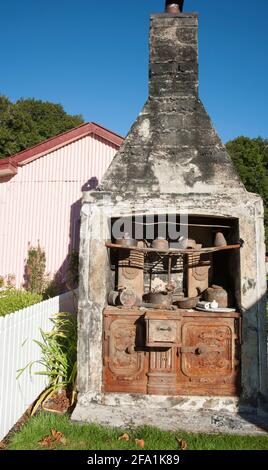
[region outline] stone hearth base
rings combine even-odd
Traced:
[[[106,426],[127,429],[147,425],[153,426],[168,431],[182,430],[186,432],[219,433],[250,435],[266,434],[268,430],[268,414],[238,412],[238,400],[232,397],[189,397],[174,397],[140,396],[112,394],[94,396],[86,395],[80,398],[72,416],[72,421],[84,423],[95,423]]]

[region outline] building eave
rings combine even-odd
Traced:
[[[7,158],[0,160],[0,176],[11,176],[16,174],[18,170],[18,166],[23,166],[33,161],[69,144],[89,135],[95,136],[104,139],[109,144],[119,148],[124,141],[123,137],[93,122],[87,123],[77,127],[57,136],[51,138],[32,147]]]
[[[9,158],[1,160],[0,161],[0,178],[9,176],[13,176],[17,174],[18,170],[17,163],[13,164],[12,160],[9,156]]]

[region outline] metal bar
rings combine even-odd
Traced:
[[[204,224],[192,224],[178,223],[172,222],[161,221],[157,222],[145,223],[139,222],[135,222],[134,226],[135,225],[145,225],[143,226],[158,225],[163,224],[181,226],[195,227],[206,228],[214,228],[231,229],[232,227],[228,225],[224,225]]]
[[[118,245],[111,243],[106,243],[106,248],[136,251],[147,253],[161,253],[167,255],[173,256],[177,256],[178,254],[182,254],[191,255],[199,253],[201,254],[206,253],[210,253],[229,250],[238,249],[242,248],[240,244],[229,245],[218,247],[212,247],[196,249],[175,249],[163,250],[151,248],[130,247],[126,247]]]
[[[169,256],[168,263],[168,286],[172,285],[171,284],[171,272],[172,260],[172,256]]]

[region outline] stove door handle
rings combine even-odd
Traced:
[[[225,349],[220,347],[215,349],[205,345],[201,346],[196,345],[198,346],[188,347],[183,347],[179,348],[179,352],[183,354],[184,353],[191,353],[197,355],[201,355],[205,354],[217,352],[215,353],[221,353],[225,351]]]
[[[183,354],[186,353],[190,353],[198,355],[200,355],[205,352],[205,351],[201,349],[201,348],[197,346],[192,346],[194,347],[183,347],[179,348],[179,352]]]
[[[135,352],[135,346],[131,345],[126,348],[126,353],[130,355],[135,354],[136,350]]]

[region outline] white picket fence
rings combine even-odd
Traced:
[[[28,371],[24,372],[18,380],[17,377],[17,371],[25,366],[30,362],[40,359],[40,349],[32,340],[41,340],[40,328],[45,331],[50,331],[52,326],[50,319],[53,314],[60,312],[69,312],[74,313],[76,301],[73,293],[69,292],[62,295],[32,306],[4,317],[0,317],[0,440],[3,439],[12,427],[46,387],[46,377],[38,375],[30,375]]]

